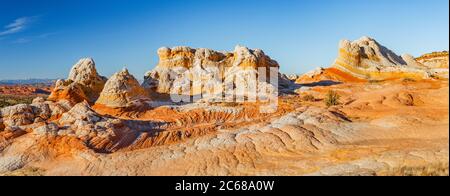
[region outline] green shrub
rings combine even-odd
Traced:
[[[324,100],[325,103],[327,107],[335,106],[341,104],[339,103],[340,97],[341,96],[334,91],[330,90],[327,94],[325,99]]]
[[[30,104],[32,101],[36,96],[22,96],[4,95],[0,95],[0,108],[11,106],[19,104]]]

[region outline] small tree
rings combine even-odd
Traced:
[[[327,107],[335,106],[341,104],[339,103],[340,97],[340,95],[335,92],[336,91],[330,90],[327,94],[325,99],[324,100],[325,103]]]

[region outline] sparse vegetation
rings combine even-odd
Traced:
[[[371,84],[378,84],[384,81],[380,80],[369,80],[368,83]]]
[[[431,74],[430,77],[430,78],[438,80],[441,79],[438,75]]]
[[[404,77],[403,82],[416,82],[416,80],[411,78],[405,78]]]
[[[213,102],[215,103],[211,103],[209,104],[215,106],[228,107],[236,107],[242,104],[235,102]]]
[[[309,102],[314,102],[316,100],[314,96],[309,94],[305,95],[302,97],[303,102],[304,101]]]
[[[30,104],[35,97],[36,96],[22,96],[4,95],[0,95],[0,108],[11,106],[19,104]]]
[[[394,168],[387,171],[381,172],[376,174],[376,175],[385,176],[449,176],[449,167],[448,163],[444,164],[445,163],[442,163],[438,164],[434,164],[426,166],[415,166],[417,167],[410,166],[406,166]]]
[[[26,167],[28,168],[24,168],[13,171],[0,174],[0,176],[43,176],[43,172],[45,172],[41,169],[32,167]]]
[[[324,100],[325,103],[327,107],[335,106],[340,104],[340,95],[335,92],[336,91],[330,90],[327,94]]]

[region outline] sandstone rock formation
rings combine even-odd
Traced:
[[[246,87],[252,86],[251,82],[257,83],[262,82],[261,87],[265,83],[269,82],[270,68],[279,68],[278,63],[266,55],[263,51],[258,49],[253,50],[240,46],[236,46],[234,52],[220,52],[207,49],[193,49],[188,47],[162,48],[158,50],[160,61],[156,68],[152,71],[147,73],[143,86],[159,93],[170,94],[192,95],[203,94],[214,94],[224,92],[227,86],[237,87],[235,86]],[[257,81],[258,72],[258,68],[264,68],[262,73],[267,75],[262,81]],[[235,78],[243,78],[238,85]],[[252,82],[250,78],[256,78]]]
[[[404,55],[400,56],[383,46],[373,39],[368,37],[363,37],[360,39],[352,42],[347,40],[344,40],[340,42],[338,58],[336,60],[333,67],[350,74],[359,78],[370,80],[381,80],[397,78],[409,78],[422,79],[431,77],[435,71],[423,66],[410,55]]]
[[[68,100],[74,103],[78,103],[86,100],[91,103],[95,102],[103,88],[107,79],[97,73],[94,60],[90,58],[81,59],[81,60],[73,66],[67,79],[65,80],[58,80],[55,85],[54,89],[49,97],[49,100],[57,101],[58,100]]]
[[[43,123],[57,119],[63,114],[69,110],[73,105],[69,102],[65,100],[62,100],[58,102],[45,101],[40,98],[36,98],[32,104],[21,104],[13,106],[2,108],[0,111],[0,140],[4,139],[8,140],[19,136],[24,134],[28,132],[32,132],[35,128]],[[0,149],[4,145],[0,141]]]
[[[448,51],[444,51],[442,52],[436,52],[425,54],[420,57],[416,58],[416,61],[427,67],[432,68],[449,68],[449,55]]]
[[[123,108],[140,105],[145,102],[149,100],[147,93],[144,88],[140,86],[139,82],[129,73],[127,69],[125,69],[113,75],[106,83],[103,90],[100,95],[100,96],[96,102],[97,105],[101,105],[113,108]]]

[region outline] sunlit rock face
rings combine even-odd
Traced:
[[[20,104],[12,106],[6,107],[0,109],[0,140],[4,140],[13,139],[27,133],[27,132],[31,132],[38,127],[41,126],[47,122],[57,119],[70,109],[73,105],[69,101],[65,100],[61,100],[57,102],[46,101],[41,98],[37,98],[30,104]],[[4,143],[0,142],[0,150]]]
[[[425,54],[420,57],[416,58],[417,62],[418,62],[427,67],[432,68],[449,68],[449,53],[446,51],[442,51],[444,52],[436,52]]]
[[[270,74],[270,68],[278,69],[279,65],[261,50],[257,49],[253,50],[242,46],[237,46],[233,52],[221,52],[203,48],[197,49],[193,49],[188,47],[160,48],[158,51],[160,61],[155,69],[147,73],[143,85],[147,89],[151,89],[159,93],[172,94],[195,95],[205,93],[210,94],[214,94],[224,89],[228,86],[237,87],[235,86],[246,87],[257,87],[260,82],[269,83]],[[259,75],[266,76],[260,79]],[[236,78],[241,79],[238,83]],[[277,77],[278,72],[274,75]],[[252,82],[257,84],[255,86]]]
[[[103,77],[98,74],[96,69],[94,60],[90,58],[81,59],[80,61],[73,66],[67,79],[65,80],[58,80],[55,85],[55,87],[48,99],[53,101],[64,100],[68,100],[74,103],[78,103],[85,100],[91,103],[95,102],[99,96],[106,82],[107,78]]]
[[[425,66],[419,62],[410,55],[407,54],[400,56],[380,44],[374,39],[367,37],[363,37],[355,41],[344,40],[340,42],[339,49],[339,54],[333,66],[333,67],[357,77],[370,80],[381,80],[399,78],[412,78],[416,79],[430,78],[438,70],[434,70],[430,67]]]
[[[137,105],[149,100],[146,91],[140,85],[136,78],[129,73],[127,69],[125,69],[113,75],[106,83],[102,92],[101,93],[99,98],[96,102],[97,105],[101,105],[114,108],[123,108]]]
[[[434,52],[423,55],[422,56],[415,59],[418,62],[423,66],[430,70],[429,72],[432,78],[435,78],[444,79],[448,80],[449,76],[449,53],[446,51],[442,52]]]

